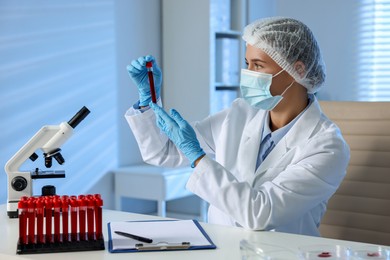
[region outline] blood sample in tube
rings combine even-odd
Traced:
[[[45,200],[45,234],[46,240],[45,238],[46,243],[51,243],[53,242],[52,229],[52,199],[48,197]]]
[[[83,198],[85,197],[82,197],[77,200],[79,208],[79,233],[80,241],[82,241],[86,240],[86,212],[87,204],[85,200]]]
[[[94,195],[95,201],[95,219],[96,239],[101,239],[103,238],[102,231],[102,211],[103,201],[101,198],[100,194],[96,194]]]
[[[21,245],[27,244],[27,202],[26,198],[20,198],[22,199],[18,202],[19,220],[19,240]]]
[[[60,228],[61,224],[61,209],[62,203],[61,205],[61,200],[57,197],[58,198],[54,198],[53,202],[54,212],[54,242],[60,242],[61,240]]]
[[[31,196],[28,200],[27,204],[28,216],[28,244],[34,244],[35,242],[35,218],[36,220],[35,211],[35,199],[32,197]]]
[[[76,241],[78,240],[77,235],[77,231],[78,227],[77,225],[78,219],[77,221],[78,214],[77,216],[78,210],[78,203],[76,198],[72,196],[70,200],[71,212],[71,241]]]
[[[153,68],[152,62],[146,62],[146,65],[148,76],[150,88],[152,102],[155,103],[157,102],[155,89],[154,85]]]
[[[45,243],[45,238],[43,233],[44,217],[44,200],[43,198],[39,198],[36,202],[36,211],[37,229],[37,243],[41,243],[41,244]]]
[[[69,240],[69,197],[65,195],[61,197],[62,201],[62,241],[64,242],[68,242]]]
[[[87,225],[88,229],[87,230],[87,234],[88,240],[95,240],[94,229],[95,225],[94,220],[95,202],[93,196],[88,196],[87,201]]]

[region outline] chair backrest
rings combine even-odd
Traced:
[[[386,245],[390,245],[390,102],[355,102],[321,101],[321,107],[324,113],[339,126],[343,135],[351,150],[351,157],[346,176],[339,188],[329,201],[327,211],[320,226],[320,233],[324,237]]]

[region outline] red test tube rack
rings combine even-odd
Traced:
[[[31,254],[82,251],[99,250],[105,249],[102,231],[102,209],[103,203],[100,194],[89,195],[65,196],[22,197],[18,204],[19,220],[19,239],[17,245],[17,254]]]

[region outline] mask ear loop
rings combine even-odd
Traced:
[[[282,97],[288,89],[295,83],[295,79],[283,92],[281,95]]]
[[[284,71],[286,70],[283,69],[281,70],[271,77],[273,78],[277,76],[283,72]]]

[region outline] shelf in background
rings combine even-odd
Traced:
[[[217,31],[215,32],[216,38],[230,38],[237,39],[241,38],[242,34],[240,31],[226,30],[228,31]]]
[[[214,85],[216,90],[224,90],[237,91],[239,88],[239,84],[233,84],[218,82],[217,81]]]

